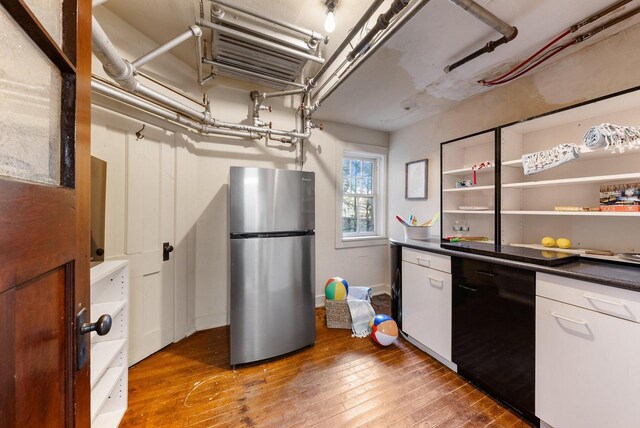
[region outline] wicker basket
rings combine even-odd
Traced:
[[[331,300],[325,299],[326,317],[326,323],[328,328],[347,329],[351,329],[352,325],[352,321],[347,300]]]

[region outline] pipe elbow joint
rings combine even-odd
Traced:
[[[518,30],[517,27],[513,26],[512,25],[512,29],[511,33],[505,36],[506,37],[506,41],[509,42],[516,38],[518,34]]]
[[[195,37],[201,37],[203,33],[201,28],[200,27],[196,25],[193,25],[189,27]]]

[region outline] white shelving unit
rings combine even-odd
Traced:
[[[495,215],[493,210],[495,198],[495,131],[491,130],[487,132],[445,143],[441,146],[442,154],[442,189],[443,193],[442,208],[442,217],[443,237],[456,235],[453,229],[456,224],[469,227],[469,236],[485,236],[491,239],[495,239]],[[488,162],[493,165],[475,171],[477,180],[475,185],[468,187],[456,187],[456,180],[473,180],[474,165]],[[488,207],[485,211],[466,210],[459,207]]]
[[[91,334],[91,366],[90,371],[91,393],[91,428],[112,428],[118,426],[127,408],[128,388],[128,370],[127,361],[129,312],[128,308],[129,296],[129,275],[127,261],[105,261],[91,269],[91,322],[95,322],[102,314],[109,314],[112,318],[112,329],[106,336],[98,336],[95,332]]]
[[[555,206],[598,207],[600,186],[604,184],[618,184],[640,182],[640,149],[628,149],[621,153],[603,149],[591,150],[581,146],[584,135],[591,127],[606,123],[621,125],[640,126],[640,91],[635,91],[501,128],[501,184],[501,241],[502,245],[517,244],[539,244],[543,236],[571,239],[573,248],[584,249],[607,249],[617,253],[640,251],[640,244],[636,236],[638,212],[574,211],[554,211]],[[564,143],[573,143],[580,147],[580,158],[575,160],[529,176],[523,174],[521,155],[549,149]]]

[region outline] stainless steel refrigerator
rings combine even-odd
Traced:
[[[230,207],[230,263],[231,366],[279,356],[313,344],[315,340],[315,235],[315,186],[314,173],[251,167],[231,167],[229,187]]]

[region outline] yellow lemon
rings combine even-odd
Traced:
[[[546,247],[553,247],[556,245],[556,241],[554,238],[550,237],[545,237],[541,240],[541,244]]]
[[[565,238],[559,238],[556,242],[557,246],[560,248],[567,249],[571,247],[571,242],[569,239]]]

